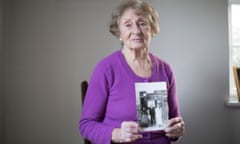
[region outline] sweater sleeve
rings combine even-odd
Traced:
[[[110,85],[110,77],[111,77],[105,64],[99,63],[94,70],[91,78],[89,83],[89,87],[88,87],[85,100],[83,105],[81,117],[79,123],[79,130],[81,135],[89,140],[94,143],[109,144],[111,143],[111,139],[112,131],[114,127],[109,126],[104,124],[103,121],[105,115],[105,111],[108,98],[109,91]]]
[[[168,95],[169,111],[169,117],[170,119],[176,117],[181,117],[181,115],[178,101],[178,97],[176,91],[176,82],[174,74],[170,66],[168,65],[167,71],[168,79]]]

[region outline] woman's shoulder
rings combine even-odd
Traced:
[[[170,66],[170,64],[166,61],[151,53],[150,52],[150,56],[153,62],[158,65],[161,66],[171,67]]]
[[[98,63],[98,64],[103,65],[110,65],[115,63],[118,59],[118,58],[120,51],[114,51],[116,52],[111,52],[113,53],[109,54],[101,59]]]
[[[157,71],[160,71],[168,75],[168,77],[172,77],[174,72],[173,71],[172,67],[169,63],[162,59],[152,54],[149,55],[151,56],[153,63],[154,66],[155,64],[155,69],[156,67]]]
[[[116,67],[119,60],[119,55],[120,51],[115,51],[99,60],[97,64],[96,63],[96,68],[104,70],[102,69],[106,69],[105,70],[109,68]]]

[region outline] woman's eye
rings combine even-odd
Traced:
[[[125,24],[126,27],[130,27],[132,25],[130,24]]]
[[[144,22],[141,22],[139,24],[142,26],[144,26],[148,23]]]

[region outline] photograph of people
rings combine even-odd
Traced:
[[[134,144],[169,144],[173,141],[178,141],[183,136],[185,128],[183,119],[181,116],[176,89],[176,83],[173,71],[169,64],[149,51],[150,47],[151,39],[159,32],[158,15],[157,11],[148,3],[142,0],[125,0],[113,11],[109,30],[114,36],[120,40],[121,46],[120,48],[99,61],[93,71],[90,80],[79,123],[79,130],[81,135],[95,144],[127,143]],[[167,83],[169,114],[168,126],[165,130],[155,131],[143,132],[137,121],[136,99],[134,85],[137,82],[159,82],[163,81]],[[160,114],[156,114],[153,107],[151,112],[152,118],[151,122],[155,124],[155,117]]]

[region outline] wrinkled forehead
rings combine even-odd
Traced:
[[[139,16],[148,17],[149,13],[146,12],[143,8],[137,7],[129,7],[125,9],[121,15],[122,16],[126,11],[130,10],[134,10],[135,14]]]
[[[123,15],[127,16],[125,15],[135,15],[141,17],[146,18],[146,14],[141,10],[131,9],[133,8],[129,8],[127,9],[122,13],[121,18],[125,16]]]
[[[129,15],[128,14],[132,15],[130,14],[134,13],[133,14],[138,16],[142,18],[143,19],[147,20],[148,22],[148,14],[144,11],[142,9],[138,9],[130,7],[128,8],[126,8],[121,15],[118,20],[119,23],[122,19],[127,18],[128,18]]]

